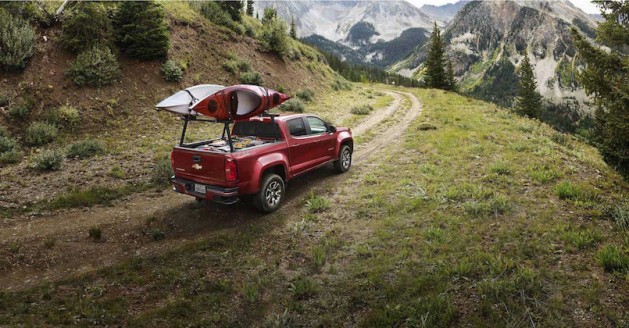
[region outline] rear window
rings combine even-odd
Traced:
[[[287,125],[290,133],[293,136],[303,136],[307,134],[306,128],[302,118],[295,118],[297,119],[292,119],[287,121]]]
[[[277,123],[274,124],[270,122],[256,121],[245,121],[241,122],[235,122],[232,132],[233,135],[242,136],[251,136],[268,139],[280,138],[279,129]]]

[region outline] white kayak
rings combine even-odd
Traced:
[[[156,105],[156,110],[163,110],[178,114],[191,115],[198,115],[199,113],[191,109],[196,103],[225,88],[223,85],[204,84],[187,88],[178,92],[163,100]]]

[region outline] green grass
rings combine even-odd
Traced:
[[[70,144],[68,148],[67,153],[67,157],[72,158],[78,158],[82,159],[94,156],[100,154],[104,152],[104,148],[103,143],[99,141],[94,139],[87,139]]]
[[[613,205],[620,205],[628,189],[625,181],[605,165],[595,149],[572,139],[568,148],[551,141],[553,130],[542,124],[518,117],[490,104],[441,91],[403,89],[418,94],[425,108],[421,118],[413,122],[402,138],[344,176],[323,182],[295,208],[297,216],[289,216],[291,208],[254,220],[239,220],[213,225],[193,241],[183,243],[155,256],[131,260],[91,273],[21,291],[0,292],[0,325],[71,325],[132,326],[162,325],[183,326],[318,326],[410,327],[599,326],[622,326],[629,318],[624,308],[629,292],[626,281],[628,238],[615,222],[625,214],[612,214]],[[341,92],[335,94],[348,116],[349,103],[367,98]],[[183,219],[207,219],[208,209],[198,208]],[[509,173],[504,175],[494,170],[495,163],[508,163]],[[159,213],[153,222],[167,220],[176,213]],[[439,128],[427,132],[418,128],[427,121]],[[333,113],[332,109],[324,95],[322,112]],[[549,173],[549,180],[533,178],[537,171]],[[167,236],[175,228],[159,226]],[[24,252],[20,247],[12,256]]]
[[[57,209],[62,208],[90,207],[96,205],[109,205],[113,201],[139,191],[143,191],[147,189],[149,185],[134,185],[129,184],[118,187],[102,187],[98,186],[85,189],[73,189],[54,198],[49,202],[42,205],[47,208]]]

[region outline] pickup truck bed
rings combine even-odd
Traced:
[[[353,141],[349,129],[332,127],[314,115],[288,115],[272,119],[268,117],[255,117],[248,120],[235,122],[229,138],[215,139],[175,146],[171,154],[171,162],[174,174],[171,180],[175,191],[193,196],[201,200],[209,200],[226,204],[233,204],[244,196],[253,197],[254,205],[264,212],[271,212],[278,208],[284,196],[284,183],[294,177],[331,162],[337,162],[337,169],[343,172],[349,169]],[[349,161],[340,161],[344,150]],[[345,167],[340,167],[341,162],[345,163]]]

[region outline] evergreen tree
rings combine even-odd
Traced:
[[[170,46],[168,30],[168,26],[165,20],[164,10],[162,6],[152,1],[125,1],[120,3],[115,18],[116,40],[122,50],[130,57],[142,60],[148,60],[166,58]]]
[[[89,49],[100,43],[108,45],[111,41],[111,24],[107,15],[107,11],[101,3],[91,2],[80,2],[74,9],[68,19],[63,22],[61,40],[66,47],[75,51],[80,51]]]
[[[595,1],[600,8],[605,21],[599,24],[597,31],[597,41],[608,47],[611,51],[606,51],[593,45],[582,36],[576,29],[572,29],[573,40],[580,56],[587,64],[585,68],[578,76],[579,81],[593,98],[597,107],[595,114],[594,140],[607,163],[618,170],[625,178],[629,178],[629,57],[626,52],[629,47],[629,1]]]
[[[435,22],[433,31],[430,40],[430,46],[427,60],[425,64],[426,68],[426,82],[429,87],[444,89],[447,87],[447,79],[444,67],[444,61],[445,45],[441,35],[440,30]]]
[[[518,94],[516,99],[515,108],[518,113],[534,118],[539,117],[541,106],[541,95],[536,90],[536,83],[535,78],[530,61],[527,55],[525,55],[520,68],[518,87]]]
[[[457,89],[456,80],[454,76],[454,73],[451,60],[448,59],[447,64],[447,90],[456,91]]]
[[[296,39],[297,39],[296,28],[294,18],[295,17],[291,17],[290,34],[291,38]]]
[[[246,10],[246,14],[249,16],[253,17],[254,15],[254,6],[253,8],[254,1],[252,0],[248,0],[247,3]]]
[[[232,20],[236,22],[241,22],[242,20],[242,13],[243,7],[244,5],[242,1],[226,0],[228,1],[220,1],[219,3],[222,9],[229,14]]]

